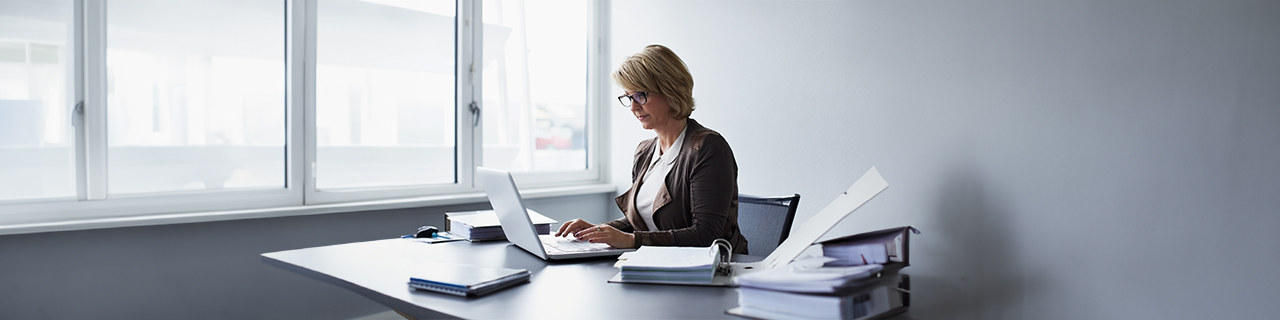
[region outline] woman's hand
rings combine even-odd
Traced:
[[[630,233],[623,232],[607,224],[600,224],[579,231],[573,234],[580,240],[595,243],[605,243],[615,248],[632,248],[635,242],[634,235]]]
[[[593,227],[594,225],[591,223],[581,219],[574,219],[563,224],[559,229],[555,236],[557,237],[561,237],[576,233],[581,230]]]

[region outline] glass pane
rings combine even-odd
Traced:
[[[483,100],[484,104],[484,166],[519,172],[565,171],[586,169],[587,44],[590,27],[589,2],[584,0],[554,0],[532,1],[510,0],[485,0],[483,4],[484,38]]]
[[[454,1],[378,1],[324,0],[317,5],[316,138],[317,143],[316,184],[318,189],[453,183],[455,179],[455,21],[456,11]]]
[[[112,194],[253,187],[285,187],[285,6],[282,1],[232,0],[112,0],[107,2],[108,189]]]
[[[69,110],[74,104],[74,79],[73,12],[72,1],[22,1],[0,0],[0,200],[64,197],[73,197],[75,193],[74,164],[73,152],[74,142]]]

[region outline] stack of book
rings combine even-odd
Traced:
[[[481,210],[483,211],[450,212],[446,213],[449,227],[449,232],[472,241],[506,240],[505,235],[495,212],[491,210]],[[534,224],[538,234],[550,234],[551,225],[557,222],[532,210],[527,210],[531,220]]]
[[[908,232],[920,233],[914,227],[901,227],[848,236],[822,242],[824,257],[818,258],[821,264],[805,267],[803,263],[795,263],[791,267],[774,269],[741,275],[735,279],[738,288],[739,306],[725,311],[729,314],[758,319],[878,319],[904,312],[909,305],[909,276],[898,271],[909,265],[907,245]],[[876,251],[876,245],[884,252]]]

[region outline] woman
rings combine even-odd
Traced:
[[[618,100],[630,109],[643,128],[656,132],[656,138],[641,141],[634,154],[631,189],[614,200],[624,214],[624,218],[596,225],[580,219],[571,220],[560,227],[556,236],[574,235],[578,239],[598,243],[605,243],[618,248],[636,248],[643,245],[670,246],[710,246],[715,239],[722,238],[729,241],[735,253],[747,254],[747,242],[740,232],[737,221],[736,161],[728,144],[718,133],[701,125],[688,117],[695,107],[692,95],[693,80],[682,60],[664,45],[650,45],[640,52],[627,58],[612,75],[614,82],[626,91]]]

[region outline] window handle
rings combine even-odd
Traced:
[[[480,109],[475,101],[472,101],[469,105],[469,109],[473,116],[473,127],[474,127],[478,126],[478,122],[480,119],[481,110]]]
[[[72,127],[77,127],[77,119],[83,114],[84,110],[84,102],[80,101],[72,108],[70,118]]]

